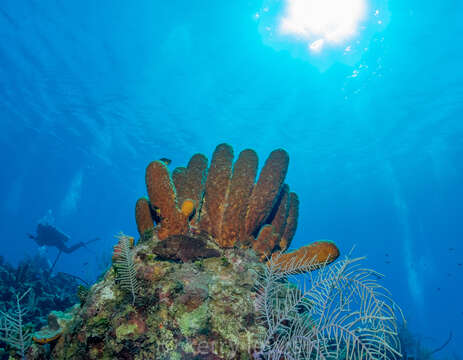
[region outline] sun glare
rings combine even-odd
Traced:
[[[308,46],[311,51],[316,52],[320,52],[325,45],[330,45],[341,44],[352,37],[357,33],[360,21],[363,19],[366,13],[366,0],[286,0],[286,12],[280,23],[280,31],[284,34],[293,35],[308,41]]]

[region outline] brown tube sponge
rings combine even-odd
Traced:
[[[226,247],[233,247],[238,240],[244,241],[245,232],[243,219],[245,219],[249,198],[253,188],[257,172],[258,158],[254,150],[247,149],[242,151],[234,165],[233,172],[230,184],[227,201],[227,206],[224,213],[220,238],[221,246]]]
[[[299,211],[299,200],[297,194],[293,192],[290,192],[288,202],[288,214],[286,219],[286,223],[283,234],[282,234],[279,246],[282,251],[285,251],[289,247],[294,236],[297,228],[298,219]]]
[[[231,146],[227,144],[221,144],[216,147],[213,155],[206,182],[205,189],[204,203],[201,209],[200,229],[205,231],[219,241],[220,232],[231,174],[233,157],[233,150]]]
[[[176,167],[172,173],[172,180],[174,184],[176,193],[177,200],[177,204],[182,204],[185,199],[188,198],[187,193],[188,184],[187,179],[187,168],[183,167]]]
[[[317,268],[321,265],[331,263],[339,257],[339,250],[333,242],[329,241],[318,241],[302,247],[295,251],[284,254],[275,253],[272,257],[273,263],[283,271],[288,271],[292,272],[292,268],[297,270],[294,272],[303,272],[312,270]]]
[[[164,239],[171,235],[178,234],[185,234],[188,230],[188,218],[178,209],[174,184],[171,180],[167,166],[162,161],[153,161],[147,166],[145,179],[149,198],[151,205],[159,209],[161,221],[157,229],[159,239],[163,240]]]
[[[286,184],[284,184],[280,192],[277,204],[275,205],[276,209],[275,213],[270,223],[274,226],[274,230],[279,236],[280,239],[283,234],[286,226],[289,209],[289,186]]]
[[[203,197],[205,184],[206,180],[208,161],[206,157],[202,154],[194,154],[190,160],[187,166],[187,174],[185,194],[183,200],[190,199],[194,201],[196,210],[195,219],[197,221],[199,214],[199,210],[201,206]]]
[[[144,232],[154,227],[154,223],[151,214],[149,201],[145,198],[141,198],[137,200],[135,210],[136,223],[140,236],[143,236]]]
[[[253,189],[249,202],[245,222],[245,231],[248,236],[256,232],[271,212],[276,201],[288,169],[289,157],[286,151],[281,148],[272,152],[266,161],[256,184]]]
[[[262,260],[269,256],[272,252],[272,251],[278,243],[280,238],[279,234],[274,231],[275,230],[273,226],[268,224],[261,228],[258,235],[256,239],[253,243],[253,250],[260,256]]]

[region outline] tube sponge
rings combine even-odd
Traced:
[[[274,228],[274,231],[278,234],[280,238],[283,234],[286,226],[288,216],[289,204],[289,186],[286,184],[284,184],[281,189],[277,203],[275,204],[276,210],[271,222]]]
[[[188,197],[186,193],[187,193],[188,186],[187,181],[187,168],[183,167],[178,167],[176,168],[175,168],[172,174],[172,180],[174,184],[176,192],[177,202],[178,204],[182,204],[184,199]]]
[[[215,238],[220,243],[219,237],[224,213],[226,197],[231,175],[233,158],[233,150],[231,146],[227,144],[220,144],[215,148],[206,181],[204,203],[202,207],[202,212],[199,225],[201,230],[205,231]]]
[[[173,234],[185,234],[188,230],[188,219],[180,210],[177,205],[175,188],[170,176],[167,166],[162,161],[153,161],[147,166],[145,179],[149,198],[151,205],[159,209],[161,219],[158,234],[159,239],[162,240]]]
[[[252,247],[263,260],[277,251],[284,252],[289,246],[296,230],[299,205],[297,195],[289,190],[289,186],[284,183],[289,163],[289,156],[285,150],[279,149],[271,152],[264,165],[256,182],[258,160],[256,152],[250,149],[243,150],[233,165],[233,148],[227,144],[220,144],[215,148],[209,168],[207,158],[201,154],[194,154],[186,167],[176,167],[171,178],[167,167],[162,161],[154,161],[146,168],[146,182],[149,199],[138,199],[136,206],[136,217],[138,229],[141,235],[156,224],[155,231],[159,239],[163,240],[173,235],[188,235],[206,233],[222,248],[230,248],[238,245],[242,247]],[[282,266],[295,257],[298,259],[315,254],[322,259],[322,254],[316,253],[315,248],[319,245],[311,245],[310,248],[303,247],[299,252],[281,255]],[[327,246],[321,248],[326,250]]]
[[[245,231],[247,235],[252,235],[258,230],[268,216],[269,216],[276,201],[288,169],[289,161],[289,156],[285,150],[279,149],[274,151],[270,154],[263,167],[258,180],[252,191],[245,220]]]
[[[272,252],[276,245],[277,245],[280,238],[278,233],[276,233],[273,225],[268,224],[263,226],[260,230],[258,235],[256,239],[253,243],[253,250],[260,256],[262,260],[267,258]]]
[[[246,214],[249,198],[253,188],[256,176],[258,163],[256,151],[247,149],[241,152],[233,167],[233,171],[230,185],[228,190],[227,205],[225,209],[220,236],[220,242],[222,247],[233,247],[239,241],[245,242],[246,235],[244,229],[244,219]]]
[[[199,210],[202,206],[202,202],[205,189],[205,185],[207,172],[208,161],[206,157],[202,154],[194,154],[190,160],[187,166],[186,188],[184,194],[185,197],[181,200],[190,199],[194,201],[196,206],[196,212],[194,217],[194,221],[197,222],[200,214]]]
[[[333,242],[324,240],[325,241],[318,241],[302,247],[297,250],[284,254],[276,253],[272,256],[273,264],[281,268],[282,271],[292,272],[292,269],[298,269],[299,272],[302,268],[308,271],[313,270],[324,264],[328,264],[334,261],[338,258],[340,253],[338,248]]]
[[[177,167],[172,174],[172,179],[174,183],[176,191],[178,204],[183,204],[188,199],[194,202],[195,208],[199,209],[201,205],[203,197],[207,171],[208,159],[202,154],[194,154],[186,167]],[[195,221],[197,221],[199,216],[199,211],[197,211],[195,215]]]
[[[297,194],[290,191],[288,201],[288,213],[284,230],[283,234],[282,234],[279,246],[282,251],[286,250],[289,247],[294,236],[297,228],[298,217],[299,213],[299,200]]]
[[[154,227],[154,223],[151,215],[150,204],[146,198],[141,198],[136,201],[135,214],[136,222],[139,234],[143,236],[144,232]]]

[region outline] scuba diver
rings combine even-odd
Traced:
[[[36,231],[37,235],[28,234],[29,238],[33,239],[40,247],[45,246],[55,247],[61,252],[69,254],[82,247],[85,247],[86,245],[99,239],[98,237],[87,242],[79,242],[73,245],[68,247],[66,244],[70,237],[59,230],[54,226],[48,223],[38,223]]]
[[[86,242],[79,242],[71,246],[65,244],[69,241],[70,237],[54,226],[54,220],[50,209],[46,215],[37,223],[36,235],[27,234],[29,238],[33,239],[41,248],[45,246],[54,247],[58,249],[58,253],[49,271],[50,276],[56,264],[62,253],[69,254],[99,239],[98,237]]]

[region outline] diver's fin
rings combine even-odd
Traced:
[[[85,241],[85,245],[87,245],[93,242],[100,240],[100,239],[101,238],[98,237],[94,238],[86,242]]]

